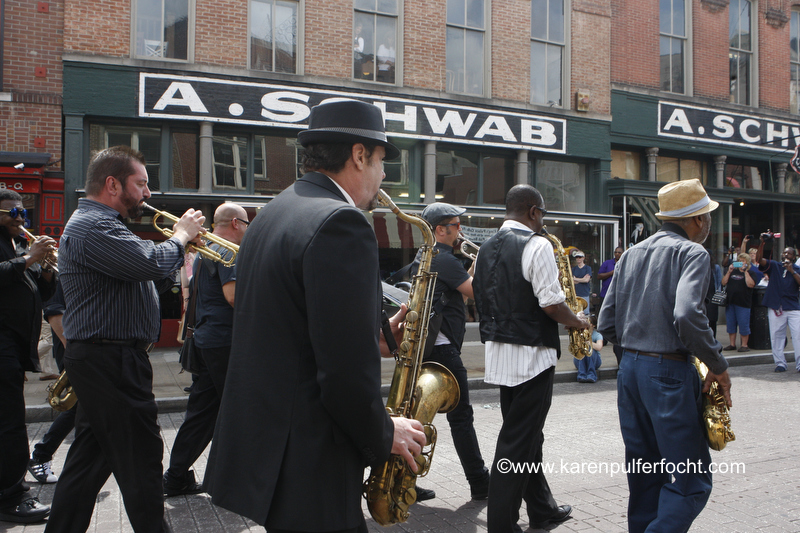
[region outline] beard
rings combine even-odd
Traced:
[[[373,211],[379,204],[379,196],[376,192],[376,194],[369,202],[366,208],[367,211]]]
[[[145,199],[137,199],[125,192],[121,199],[122,202],[126,209],[126,213],[128,218],[134,219],[140,217],[143,212],[143,208],[142,203]]]

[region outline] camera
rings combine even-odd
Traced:
[[[773,241],[774,238],[779,238],[781,237],[781,233],[774,233],[770,231],[766,231],[768,232],[765,232],[760,235],[761,239],[765,242],[769,242]]]
[[[746,235],[744,238],[749,241],[753,240],[754,238],[754,236],[752,235]]]
[[[740,268],[743,266],[743,262],[739,261],[734,261],[733,263],[733,267],[736,268]]]

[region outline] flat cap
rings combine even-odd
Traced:
[[[461,215],[466,212],[465,208],[458,207],[448,203],[436,202],[429,205],[422,211],[422,217],[434,228],[442,222],[451,218]]]

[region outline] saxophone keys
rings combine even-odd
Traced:
[[[405,319],[407,323],[412,324],[416,322],[418,320],[419,316],[417,311],[413,310],[410,310],[406,315]]]

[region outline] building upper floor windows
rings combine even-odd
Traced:
[[[790,92],[790,102],[791,112],[795,114],[800,114],[800,10],[794,8],[791,13],[790,34],[790,67],[791,71]]]
[[[390,84],[396,84],[398,49],[397,40],[398,26],[398,18],[400,10],[399,0],[355,0],[354,27],[353,35],[354,39],[353,48],[353,75],[354,79],[373,81]]]
[[[486,20],[485,0],[447,0],[446,31],[446,80],[448,92],[484,96],[485,59],[485,43]]]
[[[134,46],[134,57],[150,59],[160,59],[189,60],[191,27],[194,0],[135,0]]]
[[[249,29],[249,62],[251,70],[286,73],[297,73],[298,57],[298,0],[250,0]]]
[[[531,60],[530,71],[531,103],[539,104],[559,107],[563,105],[563,78],[565,55],[565,15],[564,0],[531,0],[531,39],[530,56]]]
[[[687,25],[686,0],[660,0],[660,87],[662,91],[685,94],[685,76],[688,38],[687,40]]]
[[[753,11],[753,4],[748,0],[731,0],[729,6],[729,28],[730,46],[729,50],[730,76],[730,102],[750,106],[752,98],[753,66],[753,46],[754,40],[752,36],[751,18]]]

